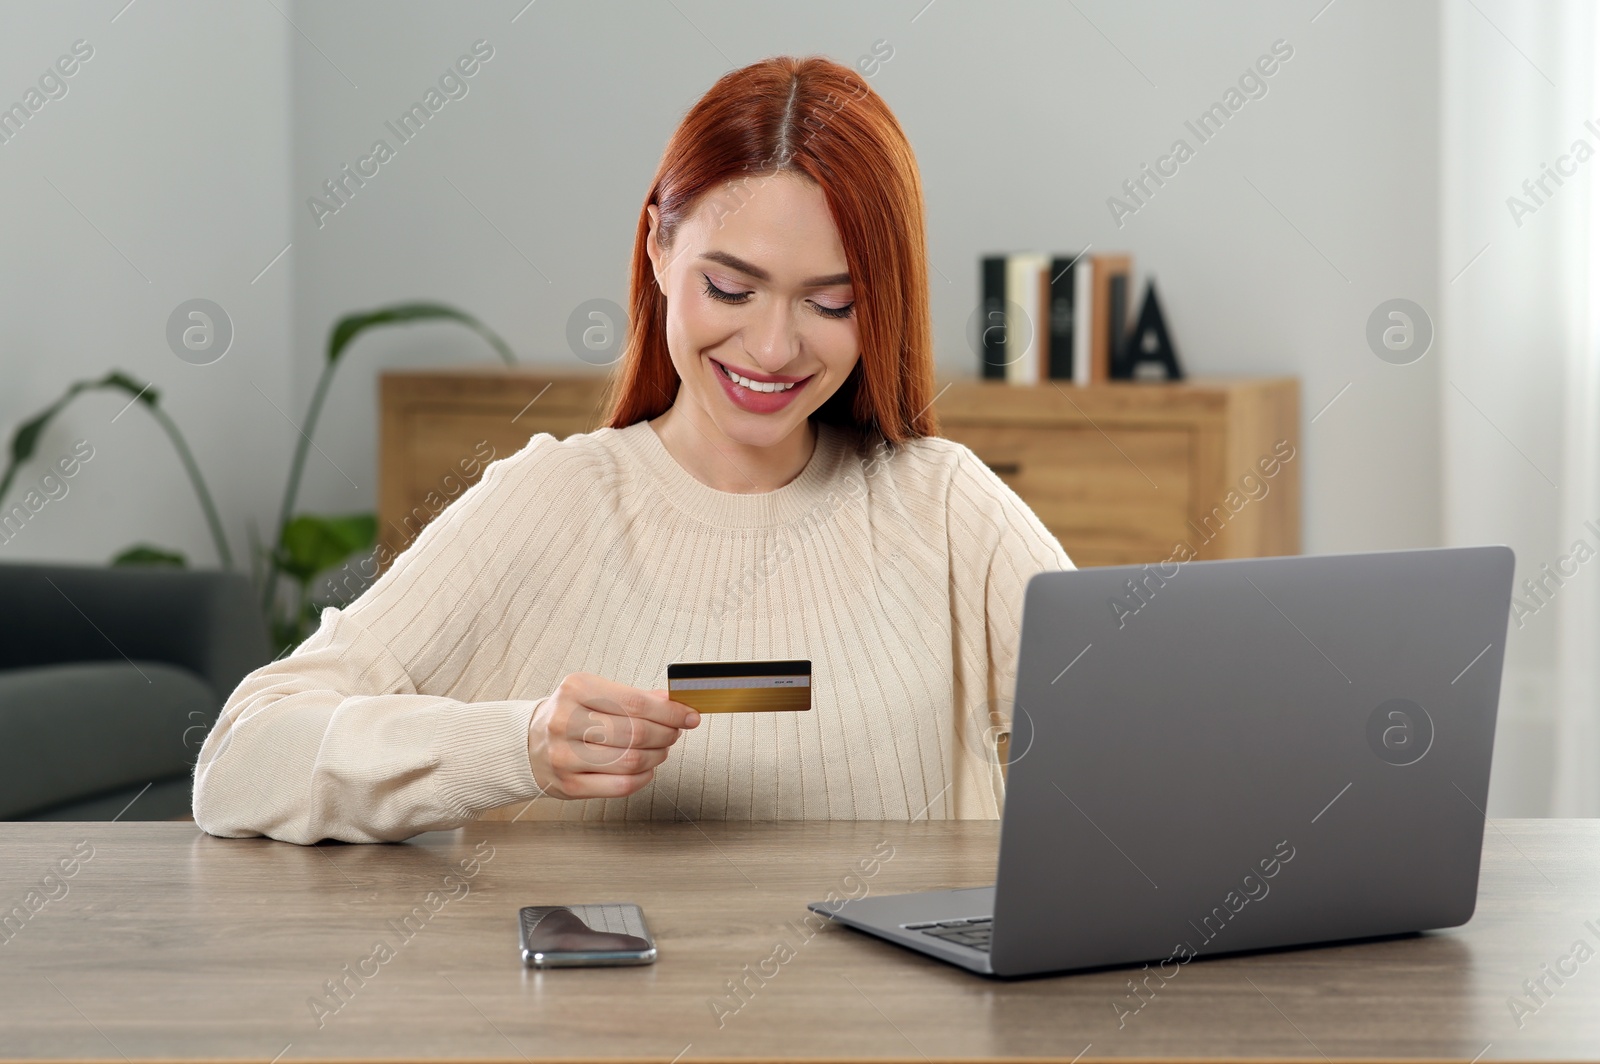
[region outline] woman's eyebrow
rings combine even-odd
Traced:
[[[770,281],[770,274],[763,269],[747,262],[729,253],[717,250],[704,252],[702,258],[716,262],[749,275],[761,281]],[[802,282],[802,287],[815,287],[851,284],[850,274],[846,273],[810,278]]]

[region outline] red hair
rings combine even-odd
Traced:
[[[607,425],[618,429],[667,411],[681,384],[665,343],[665,296],[656,285],[647,249],[650,204],[660,209],[660,246],[669,247],[676,227],[693,212],[703,193],[757,176],[787,172],[805,176],[822,189],[840,237],[856,297],[860,357],[847,378],[812,417],[876,434],[892,446],[913,437],[937,435],[923,203],[920,179],[910,143],[886,103],[852,69],[823,57],[772,57],[723,75],[686,114],[668,144],[640,213],[631,267],[628,335],[618,369],[609,382]]]

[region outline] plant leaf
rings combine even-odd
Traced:
[[[377,524],[375,515],[368,513],[329,517],[304,514],[296,517],[284,527],[280,540],[278,559],[281,569],[302,584],[308,583],[320,572],[338,565],[351,555],[370,548],[375,544]]]
[[[88,386],[98,388],[118,388],[128,393],[147,405],[152,407],[158,405],[159,392],[147,382],[142,384],[137,380],[120,371],[111,371],[104,377]]]
[[[330,333],[327,352],[327,362],[336,362],[351,342],[361,333],[370,328],[396,323],[430,319],[452,320],[463,324],[477,332],[496,350],[507,364],[515,364],[515,357],[505,341],[470,314],[444,304],[421,302],[395,304],[376,311],[359,312],[348,315],[338,321]]]
[[[12,436],[10,447],[10,459],[4,474],[0,476],[0,501],[4,498],[20,465],[34,455],[40,438],[54,417],[76,396],[86,390],[112,388],[124,390],[152,407],[157,404],[158,394],[155,389],[119,371],[113,371],[98,380],[84,380],[75,382],[54,402],[17,428]]]
[[[188,567],[184,554],[145,544],[138,544],[124,550],[113,558],[110,563],[114,567],[148,566],[182,568]]]
[[[18,465],[32,457],[37,447],[38,440],[49,423],[70,398],[73,393],[68,394],[41,412],[32,419],[19,426],[13,435],[11,443],[11,460],[13,465]]]

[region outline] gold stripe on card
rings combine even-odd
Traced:
[[[703,713],[787,711],[802,711],[810,709],[810,688],[769,687],[767,688],[675,689],[670,691],[670,699]]]

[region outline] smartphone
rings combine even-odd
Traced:
[[[557,906],[533,906],[521,908],[519,912],[521,954],[525,966],[536,968],[639,965],[653,963],[657,955],[655,942],[646,925],[640,907],[630,903],[598,903]]]

